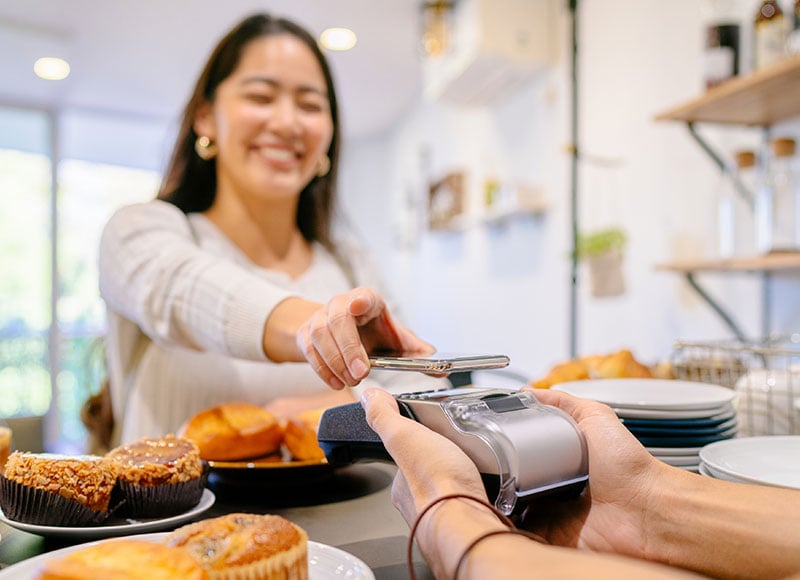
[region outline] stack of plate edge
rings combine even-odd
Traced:
[[[667,464],[696,473],[700,473],[700,463],[699,453],[703,446],[718,441],[734,438],[738,432],[737,420],[734,408],[729,402],[724,405],[709,409],[682,411],[662,411],[616,407],[614,410],[629,430],[646,448],[653,456]],[[690,436],[685,433],[691,431]]]
[[[717,479],[739,483],[763,485],[800,489],[800,436],[757,436],[739,438],[734,442],[722,441],[707,446],[700,451],[698,472],[702,475]],[[751,470],[755,473],[742,473],[742,467],[736,467],[735,457],[738,453],[740,463],[742,457],[750,457],[749,464],[745,461],[747,467],[744,471]],[[734,465],[728,466],[720,464],[720,452],[725,457],[725,450],[728,450],[728,462]]]

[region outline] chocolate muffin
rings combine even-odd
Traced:
[[[118,515],[134,518],[166,517],[184,512],[199,504],[206,481],[206,471],[196,444],[188,439],[169,435],[161,438],[142,438],[130,444],[117,447],[105,456],[115,466],[118,476],[118,484],[114,496],[115,501],[120,500]]]

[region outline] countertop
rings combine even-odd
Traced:
[[[409,527],[391,503],[391,484],[396,468],[387,464],[374,463],[354,465],[336,470],[323,466],[308,468],[269,470],[232,470],[210,474],[208,487],[216,494],[216,501],[210,509],[195,519],[202,519],[237,512],[278,514],[301,526],[308,532],[310,540],[339,548],[364,561],[372,570],[378,580],[407,579],[406,550]],[[0,522],[0,569],[34,556],[83,541],[44,537],[15,529]],[[415,547],[414,566],[419,580],[434,578]]]

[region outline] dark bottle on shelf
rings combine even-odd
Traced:
[[[777,62],[786,56],[786,44],[788,29],[788,22],[780,6],[776,0],[763,0],[755,16],[754,23],[754,69],[759,69]]]
[[[739,17],[735,10],[735,3],[731,0],[710,0],[708,3],[709,13],[705,23],[705,36],[703,54],[703,75],[706,88],[711,88],[739,74],[741,70],[740,35]]]

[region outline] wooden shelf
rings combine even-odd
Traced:
[[[519,217],[529,217],[541,215],[545,213],[547,209],[546,205],[541,205],[528,207],[516,206],[505,208],[488,208],[485,214],[481,216],[479,221],[488,224],[499,224],[504,223],[511,219]]]
[[[657,270],[687,273],[696,272],[772,272],[779,271],[800,270],[800,252],[788,252],[741,258],[710,260],[692,260],[671,262],[657,265]]]
[[[758,126],[767,126],[800,115],[800,55],[795,55],[773,65],[748,75],[735,78],[709,90],[701,96],[657,115],[656,120],[660,121],[665,120]]]

